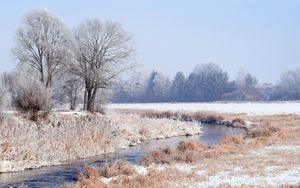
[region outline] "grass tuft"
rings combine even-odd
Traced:
[[[256,138],[265,137],[269,137],[275,134],[276,133],[280,132],[282,130],[278,127],[276,127],[269,124],[265,125],[262,125],[254,128],[247,131],[245,136],[247,137],[245,138]]]

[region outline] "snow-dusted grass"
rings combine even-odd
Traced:
[[[271,116],[251,116],[252,119],[262,123],[254,126],[243,135],[235,136],[226,136],[213,148],[206,147],[200,143],[194,142],[181,142],[176,149],[165,148],[154,151],[144,158],[144,162],[145,166],[133,166],[136,172],[134,175],[118,174],[108,179],[94,178],[88,178],[83,181],[79,180],[76,185],[79,187],[90,186],[100,182],[102,186],[113,187],[143,187],[147,188],[154,187],[290,187],[299,187],[300,183],[300,141],[299,137],[300,133],[300,129],[299,116],[292,115]]]
[[[274,103],[260,102],[245,102],[237,103],[239,102],[222,103],[217,102],[215,103],[148,103],[114,104],[110,104],[107,108],[120,109],[143,109],[165,111],[189,111],[193,112],[202,111],[208,111],[222,113],[244,113],[250,115],[264,115],[287,114],[300,114],[300,102],[278,102]]]
[[[205,157],[198,163],[152,164],[148,166],[137,166],[122,162],[118,162],[107,167],[93,168],[95,167],[89,167],[83,172],[84,178],[79,178],[78,184],[65,186],[66,187],[76,187],[80,188],[85,186],[100,185],[104,187],[143,187],[147,188],[154,187],[238,187],[281,187],[284,185],[300,185],[300,179],[299,150],[290,151],[288,147],[284,147],[281,145],[275,145],[271,147],[268,146],[260,148],[259,150],[273,150],[266,156],[261,156],[261,152],[243,152],[238,155],[235,153],[218,157]],[[274,151],[279,150],[288,153],[288,156]]]
[[[38,121],[32,121],[19,114],[9,113],[0,118],[0,172],[6,172],[24,170],[30,168],[35,168],[52,165],[57,165],[66,162],[70,160],[114,152],[117,150],[141,143],[141,141],[184,135],[200,134],[202,131],[198,123],[192,122],[184,122],[166,119],[159,119],[143,118],[137,115],[127,115],[114,113],[110,113],[105,115],[80,112],[69,113],[65,112],[54,112],[49,115],[47,119],[42,119]]]

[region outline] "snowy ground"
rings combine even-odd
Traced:
[[[245,113],[249,115],[264,115],[287,114],[300,114],[300,102],[282,102],[272,103],[260,102],[226,103],[221,103],[215,102],[217,103],[148,103],[116,104],[112,104],[108,105],[108,108],[132,109],[148,109],[166,111],[193,111],[191,112],[200,111],[209,111],[223,113]]]

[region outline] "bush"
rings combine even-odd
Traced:
[[[7,106],[9,102],[9,99],[8,88],[4,83],[1,77],[0,79],[0,111],[4,110]]]
[[[109,164],[99,168],[98,173],[99,171],[100,176],[108,178],[113,177],[119,176],[121,175],[132,176],[136,174],[136,172],[135,168],[126,161],[116,161],[116,162]]]
[[[51,101],[50,90],[44,86],[41,82],[30,77],[29,77],[18,75],[14,82],[12,86],[12,103],[15,108],[19,111],[24,112],[28,112],[32,114],[32,117],[34,120],[39,113],[38,112],[42,111],[44,114],[49,112],[51,108]]]
[[[251,129],[247,131],[245,137],[248,138],[256,138],[265,137],[269,137],[276,133],[280,131],[280,128],[278,127],[273,126],[269,124],[265,125],[262,125],[255,128]]]
[[[209,154],[209,148],[204,144],[200,142],[196,141],[183,141],[178,144],[178,145],[176,149],[172,149],[168,147],[159,149],[152,152],[142,159],[142,163],[148,165],[153,163],[158,164],[169,164],[173,162],[182,162],[189,163],[201,160],[205,155]]]
[[[243,125],[247,124],[246,123],[246,121],[244,119],[240,118],[236,118],[232,120],[232,123],[237,123]]]
[[[199,142],[193,141],[181,141],[178,146],[177,149],[182,152],[191,151],[195,151],[200,152],[205,151],[207,150],[207,146]]]

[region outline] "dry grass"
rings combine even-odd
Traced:
[[[147,156],[143,158],[142,163],[148,165],[153,163],[158,164],[168,164],[176,162],[187,162],[185,163],[195,162],[201,160],[206,154],[207,156],[208,147],[205,145],[199,142],[193,141],[184,141],[180,142],[176,149],[165,148],[156,150],[152,152]]]
[[[242,178],[244,176],[250,176],[250,177],[264,177],[265,176],[272,177],[281,173],[285,173],[285,171],[300,164],[299,151],[297,149],[293,149],[293,147],[298,148],[300,145],[299,143],[300,127],[299,124],[297,124],[298,120],[297,118],[291,118],[290,123],[282,121],[282,122],[268,123],[269,117],[260,122],[261,123],[246,131],[244,135],[225,136],[215,147],[210,148],[199,142],[181,142],[176,149],[164,148],[152,152],[143,159],[143,164],[150,166],[146,168],[154,168],[155,165],[161,165],[164,167],[163,170],[149,170],[146,175],[140,175],[140,174],[132,175],[124,175],[114,174],[118,176],[122,176],[121,178],[116,179],[108,184],[106,184],[107,187],[188,187],[199,186],[202,185],[201,182],[207,182],[210,181],[210,177],[218,177],[218,173],[231,172],[228,174],[229,179],[231,176],[239,177]],[[194,166],[192,171],[178,171],[174,166],[178,165],[179,162],[182,165],[191,165]],[[216,187],[236,187],[225,181],[217,182]],[[267,168],[273,168],[275,166],[276,170],[273,170],[271,172],[275,174],[268,175],[268,172]],[[299,187],[299,185],[289,185],[290,184],[282,185],[281,187]],[[237,187],[254,187],[248,184],[241,185]],[[262,187],[273,187],[263,182]],[[281,117],[282,119],[288,119],[288,117]],[[285,123],[285,126],[282,126],[283,122]],[[197,172],[201,172],[199,175]]]
[[[60,187],[62,188],[107,188],[108,186],[100,180],[95,177],[91,177],[89,178],[77,180],[79,181],[75,184],[67,184]]]
[[[254,138],[265,137],[269,137],[275,133],[279,132],[280,131],[282,130],[279,127],[273,126],[268,123],[267,125],[261,125],[253,128],[247,131],[245,137],[248,138]]]
[[[136,174],[134,167],[127,162],[123,161],[117,161],[119,162],[112,163],[112,164],[101,167],[88,167],[78,176],[78,180],[76,184],[67,184],[61,187],[64,188],[90,188],[88,187],[97,188],[104,188],[108,187],[102,180],[101,182],[101,178],[120,177],[127,177],[132,176]]]
[[[171,149],[167,147],[168,148],[159,149],[151,152],[150,154],[143,158],[143,163],[148,165],[153,163],[158,164],[163,164],[170,163],[175,161],[174,159],[175,157],[173,156],[177,155],[177,154],[176,150]]]
[[[300,184],[296,185],[282,185],[281,188],[300,188]]]
[[[159,188],[168,187],[168,185],[166,182],[166,176],[165,174],[153,169],[150,169],[146,175],[145,176],[141,175],[140,175],[133,177],[124,176],[120,181],[116,181],[111,184],[110,187],[117,188],[142,188],[140,187],[147,188]]]
[[[192,135],[201,133],[201,129],[197,123],[191,122],[184,122],[167,119],[160,119],[142,118],[137,115],[107,114],[107,115],[83,113],[80,112],[76,113],[51,113],[48,118],[42,118],[37,121],[32,121],[23,115],[18,114],[6,115],[0,119],[0,172],[15,171],[31,168],[35,168],[48,165],[60,164],[72,159],[83,158],[113,152],[121,148],[125,148],[145,140],[169,137],[183,135]]]
[[[254,127],[252,129],[248,130],[242,135],[234,135],[226,136],[217,143],[213,148],[209,148],[200,142],[188,142],[184,141],[180,143],[176,149],[165,148],[156,150],[152,152],[147,156],[143,160],[144,164],[148,165],[153,163],[158,164],[170,164],[176,162],[188,162],[186,163],[202,161],[201,160],[214,158],[215,159],[222,157],[227,154],[239,153],[240,151],[249,149],[250,148],[254,148],[260,145],[265,145],[274,143],[278,143],[292,139],[298,134],[300,135],[300,128],[292,130],[287,128],[280,128],[276,126],[272,126],[268,124]]]
[[[184,141],[180,142],[176,149],[165,148],[156,150],[152,152],[142,160],[143,164],[148,165],[155,163],[156,164],[168,164],[181,162],[188,163],[193,163],[198,162],[204,159],[211,158],[217,158],[227,153],[231,153],[239,149],[243,142],[241,136],[225,136],[215,147],[209,148],[204,144],[199,141]]]
[[[124,109],[116,109],[117,112],[127,114],[137,114],[143,117],[158,119],[170,119],[183,121],[187,122],[192,121],[204,123],[215,124],[240,127],[245,127],[246,123],[246,120],[244,115],[239,115],[232,117],[231,115],[227,114],[223,114],[212,112],[182,112],[162,111],[148,110],[132,109],[128,110]]]
[[[164,181],[165,175],[153,169],[149,169],[145,176],[137,174],[133,166],[127,162],[119,161],[103,167],[88,167],[79,175],[77,184],[67,184],[61,187],[64,188],[72,188],[70,187],[79,188],[86,188],[90,187],[99,188],[107,188],[105,187],[119,188],[123,187],[130,188],[138,188],[142,187],[146,188],[155,187],[159,188],[161,187],[165,187]],[[105,178],[114,178],[107,184],[105,184],[102,179]]]
[[[105,148],[106,139],[105,138],[105,127],[110,126],[110,121],[101,116],[79,115],[80,116],[59,115],[53,115],[47,120],[37,122],[33,122],[25,118],[18,116],[9,116],[5,117],[0,126],[0,161],[9,161],[15,165],[7,169],[0,169],[3,170],[20,170],[25,168],[36,167],[41,165],[57,163],[56,161],[63,161],[76,158],[101,154]],[[13,167],[15,169],[9,169]]]
[[[143,127],[139,130],[139,134],[142,136],[142,140],[148,140],[146,139],[150,137],[150,134],[149,129],[148,129],[144,127]]]
[[[207,123],[216,123],[216,122],[224,120],[224,118],[222,116],[212,112],[177,112],[165,111],[145,110],[131,110],[117,109],[118,112],[128,114],[138,114],[143,117],[153,118],[157,119],[161,119],[163,118],[176,120],[187,121],[199,121]]]
[[[124,175],[128,176],[132,176],[136,174],[136,171],[128,162],[124,161],[120,161],[107,165],[106,165],[103,167],[99,168],[100,176],[108,178],[113,177]]]
[[[242,125],[245,125],[246,123],[245,119],[241,118],[242,117],[238,117],[236,118],[235,118],[231,121],[234,123],[238,123]]]
[[[212,147],[212,152],[215,152],[221,154],[227,153],[231,153],[235,151],[240,150],[244,143],[244,142],[243,138],[239,135],[233,135],[229,136],[225,135],[224,138],[219,141],[217,145],[213,148]]]
[[[200,142],[192,141],[181,141],[178,146],[177,149],[177,150],[181,152],[194,151],[199,152],[203,152],[207,150],[207,146]]]

